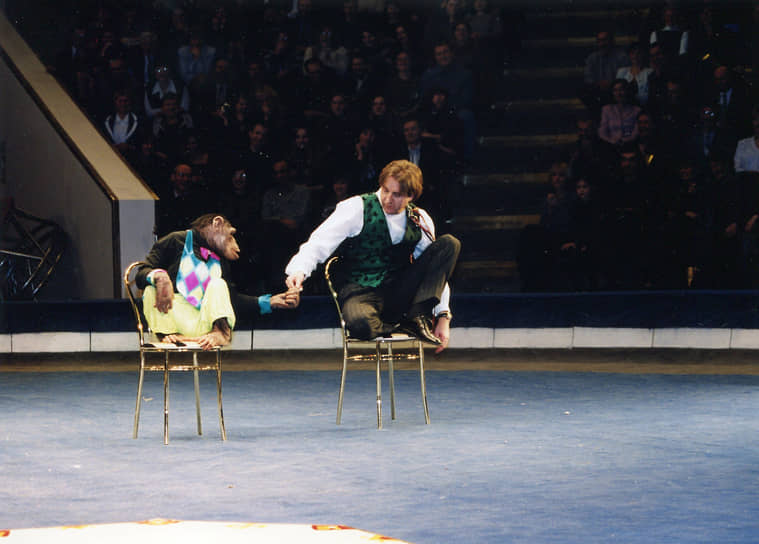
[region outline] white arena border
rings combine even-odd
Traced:
[[[759,349],[759,329],[699,328],[600,328],[590,327],[522,328],[454,327],[451,331],[450,349],[558,349],[591,348],[641,349],[650,348],[703,349]],[[0,335],[0,354],[7,353],[128,352],[137,350],[136,332],[30,332]],[[244,351],[249,350],[293,350],[338,349],[342,347],[341,333],[339,328],[320,328],[316,329],[279,329],[239,330],[234,332],[232,345],[225,349]]]

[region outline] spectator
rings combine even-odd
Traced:
[[[364,122],[365,127],[369,127],[373,130],[374,134],[376,150],[379,156],[380,168],[388,161],[384,160],[391,154],[393,146],[397,140],[398,132],[397,119],[389,112],[385,96],[380,93],[372,95],[369,111]],[[376,183],[375,182],[368,188],[370,193]]]
[[[414,74],[411,67],[412,65],[411,57],[407,52],[401,51],[395,56],[395,73],[387,82],[385,88],[384,93],[391,111],[399,118],[405,117],[414,113],[417,109],[421,100],[421,95],[419,89],[419,80]]]
[[[754,108],[752,115],[752,122],[754,130],[754,135],[748,138],[742,139],[738,142],[734,157],[735,172],[759,172],[759,106]]]
[[[344,94],[336,93],[331,96],[328,115],[318,125],[317,132],[322,151],[329,161],[338,160],[342,156],[349,154],[352,148],[353,142],[358,130],[356,119],[352,112],[349,113],[347,102]]]
[[[612,33],[607,30],[601,30],[596,37],[597,50],[587,56],[585,61],[584,78],[584,88],[580,96],[588,109],[594,112],[598,112],[602,106],[610,101],[610,94],[612,83],[616,77],[618,69],[629,64],[629,60],[624,52],[615,45]]]
[[[420,122],[424,129],[421,137],[434,141],[445,155],[455,160],[460,154],[462,149],[461,132],[461,124],[454,109],[449,105],[446,89],[438,89],[433,91],[429,100],[419,113]]]
[[[193,127],[193,120],[190,114],[179,109],[176,95],[166,94],[163,98],[161,104],[161,113],[155,116],[153,120],[153,134],[155,138],[155,150],[171,162],[177,160],[181,153],[186,135]],[[184,224],[188,224],[185,220]]]
[[[727,66],[722,65],[714,69],[713,76],[713,87],[706,101],[706,105],[710,105],[717,116],[717,128],[723,138],[730,138],[737,142],[740,139],[748,137],[752,133],[751,126],[751,101],[747,87]]]
[[[264,253],[267,257],[267,284],[275,286],[282,283],[281,273],[290,256],[305,238],[306,232],[310,227],[308,220],[311,216],[311,202],[308,188],[294,183],[289,165],[286,160],[278,159],[273,163],[273,173],[274,183],[263,195],[261,215],[266,242]]]
[[[261,252],[260,227],[261,200],[262,196],[258,188],[243,169],[235,169],[231,176],[231,181],[219,191],[218,211],[232,222],[238,229],[236,236],[241,249],[241,259],[233,264],[231,272],[237,286],[243,292],[254,292],[263,282],[261,271],[264,256]]]
[[[662,261],[662,265],[669,268],[667,287],[675,288],[702,287],[709,284],[702,274],[711,256],[711,217],[708,192],[703,178],[691,160],[686,158],[681,161],[678,168],[678,180],[677,191],[674,198],[670,203],[668,216],[662,234],[663,238],[668,246],[667,259]]]
[[[713,243],[714,253],[708,264],[707,274],[712,281],[712,287],[719,289],[746,288],[745,267],[743,260],[743,222],[741,217],[743,196],[739,181],[732,168],[732,156],[719,150],[710,153],[708,160],[710,177],[709,188],[709,197],[713,210]]]
[[[239,168],[244,169],[249,177],[259,187],[264,191],[271,185],[272,161],[268,145],[268,127],[260,122],[254,122],[251,126],[248,132],[248,145],[237,160],[233,161]]]
[[[304,65],[304,72],[294,91],[294,98],[291,110],[304,115],[307,119],[315,121],[327,116],[330,106],[330,101],[335,90],[334,81],[326,74],[320,60],[316,58],[310,58]]]
[[[322,65],[333,71],[339,77],[343,77],[348,69],[349,55],[348,50],[342,45],[336,42],[332,27],[329,25],[323,25],[316,43],[306,48],[303,59],[304,63],[313,58],[317,58],[321,61]]]
[[[592,186],[585,179],[581,178],[574,183],[574,198],[570,200],[565,233],[560,236],[561,242],[559,246],[559,266],[562,272],[559,276],[560,286],[573,291],[585,291],[597,289],[605,282],[600,273],[604,256],[601,241],[603,218],[601,207],[593,192]]]
[[[662,26],[654,30],[650,33],[649,40],[649,44],[661,44],[664,55],[665,65],[668,69],[680,74],[685,66],[684,58],[688,54],[689,38],[689,31],[681,29],[679,18],[679,14],[673,5],[665,6],[662,15]]]
[[[185,85],[189,85],[196,77],[207,74],[211,71],[216,55],[216,49],[204,42],[201,29],[197,27],[190,32],[188,43],[179,47],[177,51],[178,73]]]
[[[474,0],[473,7],[473,12],[468,18],[472,33],[472,37],[479,43],[485,46],[494,45],[500,38],[502,30],[502,25],[500,19],[497,14],[493,12],[487,0]]]
[[[169,190],[169,170],[165,158],[155,152],[154,143],[154,137],[151,130],[143,127],[140,139],[139,153],[135,154],[131,163],[137,172],[153,191],[159,197],[166,194]]]
[[[631,94],[629,84],[625,79],[616,79],[612,86],[613,103],[604,105],[601,110],[601,121],[598,129],[599,137],[612,145],[619,145],[623,143],[634,141],[638,137],[637,117],[641,110],[639,106],[631,104]]]
[[[190,102],[190,97],[188,89],[181,80],[173,78],[169,68],[165,65],[160,65],[155,68],[153,72],[153,78],[146,88],[144,94],[144,107],[146,116],[151,119],[161,112],[161,106],[163,99],[167,94],[171,94],[179,98],[178,105],[181,111],[189,112]]]
[[[318,220],[320,222],[327,218],[334,211],[337,204],[350,196],[349,188],[350,184],[348,179],[343,175],[339,175],[334,178],[331,186],[331,190],[327,197],[322,204]]]
[[[122,155],[126,159],[131,161],[138,148],[138,139],[142,129],[140,121],[137,115],[131,110],[131,98],[126,90],[115,91],[113,98],[114,107],[113,112],[106,117],[104,123],[104,127],[109,141]]]
[[[463,131],[463,150],[462,157],[466,162],[472,159],[475,145],[476,129],[474,114],[472,109],[473,105],[474,86],[471,72],[454,64],[450,47],[447,43],[438,43],[434,49],[435,66],[426,70],[421,79],[421,89],[424,97],[436,89],[443,88],[448,92],[448,99],[451,106],[456,109],[457,115],[462,124]]]
[[[244,94],[239,94],[231,105],[226,103],[219,107],[209,124],[211,137],[211,141],[215,143],[214,151],[219,154],[239,154],[249,145],[248,134],[253,125],[253,120],[250,110],[248,96]]]
[[[188,165],[179,163],[175,166],[171,173],[167,192],[161,195],[156,205],[156,234],[159,238],[171,232],[185,228],[189,223],[186,219],[197,217],[202,214],[208,203],[204,203],[202,194],[199,188],[193,184],[193,169]]]
[[[158,65],[158,55],[156,35],[152,32],[146,31],[142,31],[139,36],[138,46],[129,49],[127,55],[129,70],[146,91],[149,88],[155,75],[155,69]]]
[[[303,123],[299,123],[292,132],[293,137],[289,145],[285,157],[291,168],[293,179],[296,184],[311,187],[318,192],[322,189],[322,180],[326,166],[322,155],[312,141],[309,128]]]
[[[643,287],[650,279],[650,253],[648,243],[650,189],[643,168],[640,154],[636,145],[629,143],[622,146],[618,154],[616,173],[607,180],[604,194],[606,222],[604,246],[607,257],[605,274],[612,288],[634,289]]]
[[[652,68],[643,65],[643,61],[638,43],[633,43],[628,49],[629,66],[620,67],[617,71],[616,78],[626,80],[631,86],[631,92],[635,96],[637,104],[644,107],[648,101],[648,77],[653,72]]]
[[[418,118],[412,117],[405,120],[402,125],[403,143],[394,158],[407,160],[419,167],[424,177],[424,192],[418,203],[431,214],[438,224],[442,224],[450,215],[448,193],[442,178],[442,169],[444,161],[435,142],[422,138],[422,128]]]
[[[661,140],[662,146],[666,147],[670,155],[680,155],[687,144],[688,136],[692,131],[695,121],[689,102],[685,94],[682,83],[678,80],[668,80],[666,84],[667,92],[665,101],[652,111],[656,119],[656,124]]]
[[[589,114],[583,114],[578,117],[576,124],[578,136],[577,141],[571,155],[569,171],[571,177],[575,179],[584,178],[592,185],[606,192],[603,185],[610,176],[610,171],[616,159],[613,147],[599,138],[596,120]]]
[[[354,148],[353,163],[350,169],[352,183],[350,189],[351,194],[362,194],[371,191],[377,184],[379,173],[385,163],[385,159],[377,148],[375,130],[370,127],[364,127],[359,131]]]
[[[374,66],[368,62],[367,58],[360,54],[354,54],[351,59],[351,65],[350,69],[346,75],[344,83],[344,90],[346,97],[350,100],[352,105],[359,111],[364,111],[369,105],[371,94],[376,92],[382,88],[381,83],[382,79],[378,75]]]

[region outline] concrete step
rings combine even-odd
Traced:
[[[475,260],[469,261],[459,260],[451,282],[455,292],[520,292],[520,285],[517,263],[513,260]]]
[[[549,2],[544,5],[532,6],[524,15],[522,28],[524,36],[538,36],[545,35],[548,29],[550,34],[575,37],[594,36],[600,28],[607,28],[618,35],[636,34],[648,12],[648,8],[640,3],[623,6],[616,2],[606,8],[596,7],[573,3],[562,5],[555,2]]]
[[[483,137],[506,135],[529,134],[548,134],[558,132],[571,132],[575,130],[577,117],[586,108],[578,98],[558,98],[546,100],[524,100],[502,101],[495,103],[490,114],[479,123],[479,132]]]

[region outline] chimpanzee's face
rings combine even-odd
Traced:
[[[212,227],[212,232],[208,243],[214,247],[210,248],[215,252],[221,255],[228,260],[233,261],[238,260],[240,255],[240,248],[234,236],[236,229],[228,222],[214,220]]]

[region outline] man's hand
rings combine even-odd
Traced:
[[[435,336],[441,340],[441,344],[436,348],[435,353],[438,354],[447,348],[449,342],[450,334],[450,319],[447,317],[440,317],[436,319],[435,329],[434,332]]]
[[[303,283],[305,280],[305,275],[302,271],[289,276],[286,280],[286,285],[288,288],[288,292],[295,290],[298,292],[302,291],[303,287]]]
[[[281,309],[294,309],[299,305],[300,299],[300,290],[293,288],[285,292],[274,295],[271,296],[270,304],[272,308]]]
[[[155,275],[154,279],[156,291],[156,299],[155,306],[160,312],[165,313],[172,309],[174,291],[173,290],[173,285],[167,273],[161,272]]]

